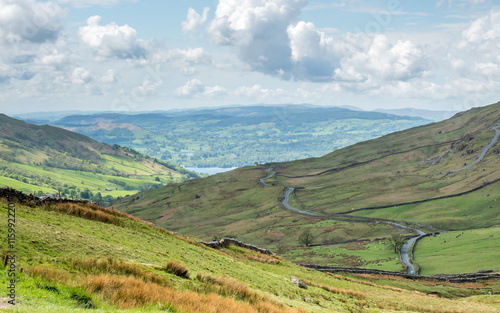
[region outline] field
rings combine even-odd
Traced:
[[[440,234],[435,236],[427,237],[420,240],[415,250],[415,259],[422,267],[422,274],[454,273],[475,272],[482,270],[500,270],[500,253],[499,249],[500,245],[500,227],[494,227],[492,228],[474,229],[462,231],[454,231]]]
[[[486,293],[500,293],[500,283],[494,280],[475,284],[449,284],[429,280],[415,281],[398,278],[324,274],[296,266],[276,256],[268,256],[233,246],[217,251],[196,243],[195,239],[177,236],[126,215],[92,206],[60,205],[29,207],[16,204],[16,266],[24,271],[17,271],[16,294],[17,305],[11,308],[0,302],[5,312],[87,312],[90,307],[95,312],[235,312],[407,312],[494,312],[499,310],[499,296]],[[308,286],[307,290],[299,288],[289,283],[292,275],[301,278]],[[0,283],[7,286],[7,271],[2,262],[0,266]],[[2,201],[0,205],[0,215],[7,216],[7,203]],[[7,228],[1,227],[0,236],[6,237]],[[1,247],[5,255],[6,241],[1,241]]]

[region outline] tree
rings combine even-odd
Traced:
[[[314,237],[310,230],[311,229],[307,229],[301,233],[298,238],[299,242],[300,243],[306,246],[307,246],[311,245],[314,240]]]
[[[399,253],[399,252],[405,243],[406,241],[402,234],[400,233],[393,233],[389,239],[388,238],[388,243],[391,248],[393,248],[395,253]]]

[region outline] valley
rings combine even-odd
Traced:
[[[460,113],[448,120],[414,128],[356,144],[321,157],[288,162],[246,167],[178,185],[169,186],[125,198],[113,206],[170,229],[208,239],[215,237],[229,236],[277,251],[285,257],[297,263],[404,270],[397,255],[387,247],[381,249],[377,243],[385,241],[395,233],[408,237],[415,236],[413,231],[396,227],[389,223],[398,223],[410,228],[428,233],[485,229],[493,229],[499,225],[499,190],[497,185],[500,180],[498,165],[500,161],[496,127],[500,118],[500,103]],[[474,272],[483,268],[471,258],[471,262],[460,262],[460,272]],[[300,234],[309,229],[314,239],[312,246],[302,246],[298,240]],[[498,244],[498,238],[490,237],[487,246],[492,247]],[[431,268],[421,270],[428,274],[439,274]],[[462,254],[474,253],[466,244]],[[489,251],[496,259],[500,256],[494,249]]]
[[[208,109],[170,111],[152,113],[130,114],[108,113],[81,115],[73,115],[52,121],[52,125],[64,128],[112,145],[117,144],[128,147],[155,158],[190,167],[204,168],[209,167],[231,168],[263,163],[287,161],[311,157],[318,157],[337,149],[393,132],[428,123],[430,121],[419,117],[400,116],[377,112],[357,111],[335,107],[321,107],[306,105],[260,106],[242,106]]]

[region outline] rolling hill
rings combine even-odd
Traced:
[[[107,113],[65,116],[52,124],[71,130],[110,144],[118,144],[132,148],[142,153],[189,167],[236,167],[252,165],[256,162],[263,163],[294,160],[303,158],[320,156],[339,148],[396,131],[424,124],[430,121],[417,117],[405,117],[376,112],[355,111],[344,108],[332,107],[320,107],[309,105],[286,105],[282,106],[241,106],[207,109],[187,110],[134,114]]]
[[[187,171],[176,165],[154,159],[127,148],[98,142],[86,136],[48,125],[39,126],[26,123],[0,114],[0,186],[6,186],[41,195],[47,193],[59,193],[63,196],[89,199],[102,202],[110,202],[112,198],[133,194],[139,191],[157,187],[161,185],[186,180],[192,177],[199,177],[195,173]]]
[[[0,214],[8,216],[8,207],[15,208],[15,223],[9,226],[17,235],[12,247],[7,247],[7,240],[1,240],[2,258],[8,263],[0,262],[0,281],[5,288],[4,297],[0,297],[0,311],[49,313],[70,312],[185,312],[239,313],[370,312],[435,312],[440,313],[499,312],[500,281],[493,279],[476,282],[456,283],[428,278],[418,280],[381,275],[328,274],[295,265],[279,257],[232,245],[216,250],[196,242],[193,238],[180,236],[118,211],[105,209],[92,204],[76,203],[46,203],[40,206],[26,201],[16,191],[0,189]],[[304,282],[303,289],[291,283],[292,275]],[[8,228],[0,227],[0,237],[7,238]],[[16,306],[9,305],[7,301],[15,299]]]
[[[411,237],[411,229],[398,227],[396,223],[429,233],[459,231],[462,236],[455,235],[452,246],[462,246],[463,250],[452,249],[449,242],[440,236],[421,239],[415,250],[416,261],[422,258],[421,273],[432,274],[443,272],[471,272],[483,269],[500,270],[497,260],[500,256],[497,247],[500,243],[498,233],[500,200],[500,145],[497,141],[500,116],[500,102],[488,106],[459,113],[447,120],[394,133],[337,150],[322,157],[242,168],[203,179],[165,187],[124,198],[113,207],[170,229],[208,239],[220,236],[230,236],[275,250],[295,262],[398,270],[402,270],[398,256],[382,243],[395,232]],[[288,204],[311,214],[300,214],[283,208],[282,199],[289,187],[295,187]],[[297,240],[306,229],[313,234],[315,246],[306,247]],[[271,168],[276,174],[263,180],[267,187],[258,179],[269,176]],[[472,239],[484,241],[482,245],[473,245]],[[454,259],[458,254],[470,257]],[[431,262],[442,262],[438,267]]]

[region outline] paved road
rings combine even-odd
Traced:
[[[272,177],[277,173],[273,171],[273,168],[269,168],[265,171],[271,173],[267,176],[263,178],[261,178],[260,177],[259,182],[265,186],[272,186],[264,182],[264,178],[265,179]]]
[[[498,131],[498,126],[494,126],[496,127],[491,127],[491,129],[495,130],[496,134],[495,133],[494,137],[488,146],[485,147],[480,155],[476,160],[462,168],[454,171],[449,172],[452,173],[453,173],[461,171],[469,168],[475,164],[481,161],[485,156],[488,151],[498,140],[500,133],[499,129]]]
[[[407,266],[409,274],[415,275],[415,269],[413,265],[410,261],[408,253],[411,246],[414,242],[422,236],[427,234],[419,230],[406,226],[399,224],[390,222],[387,224],[391,224],[396,226],[402,228],[417,232],[418,236],[412,238],[405,243],[402,248],[401,253],[401,261]],[[282,203],[288,209],[297,213],[315,217],[322,217],[322,216],[311,212],[305,211],[292,207],[289,203],[290,195],[294,192],[295,188],[293,187],[287,187]],[[265,186],[271,186],[265,183],[263,179],[274,176],[275,172],[270,172],[272,173],[268,176],[258,180]],[[265,171],[272,171],[272,168]]]
[[[303,214],[316,217],[321,217],[321,215],[316,214],[298,209],[293,207],[288,203],[289,201],[290,194],[296,189],[292,187],[288,187],[287,191],[285,193],[284,198],[282,203],[287,209]]]
[[[409,274],[414,275],[416,274],[414,265],[410,262],[410,258],[408,253],[413,243],[420,238],[425,235],[427,234],[417,229],[416,229],[399,224],[395,223],[389,223],[396,226],[406,229],[418,232],[418,236],[412,238],[407,241],[403,246],[401,250],[401,261],[407,266]]]

